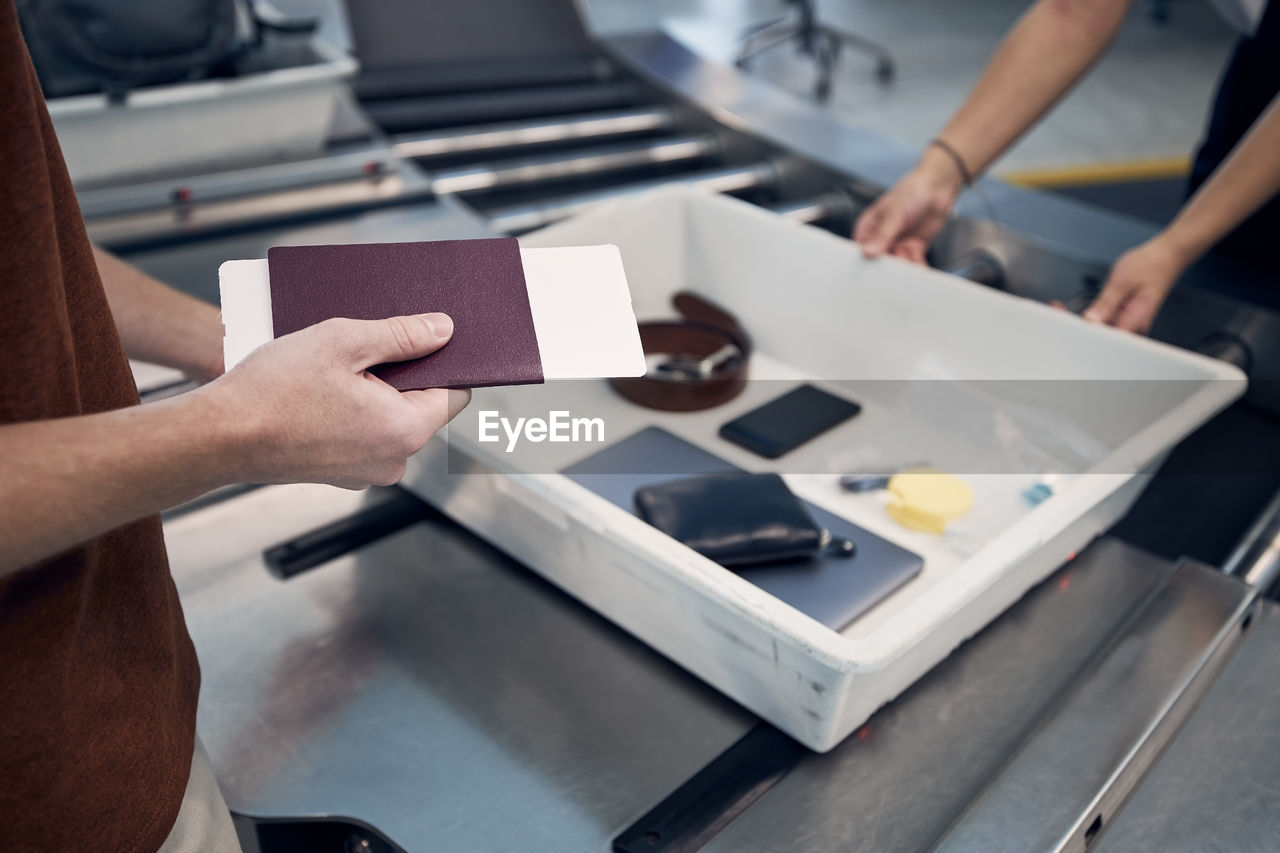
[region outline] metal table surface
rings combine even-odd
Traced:
[[[267,573],[263,549],[381,498],[314,486],[265,487],[166,519],[171,561],[204,671],[199,727],[232,810],[260,817],[341,816],[369,823],[406,850],[599,850],[749,731],[758,721],[511,560],[434,514],[388,538],[284,582]],[[1027,596],[833,752],[806,757],[704,848],[709,851],[1082,850],[1094,815],[1105,815],[1104,849],[1124,850],[1125,833],[1150,834],[1137,816],[1163,824],[1177,796],[1195,801],[1193,767],[1213,753],[1237,763],[1219,767],[1223,796],[1249,802],[1265,798],[1276,764],[1250,752],[1256,746],[1280,747],[1261,707],[1242,718],[1236,705],[1260,671],[1274,694],[1280,621],[1265,611],[1250,634],[1239,629],[1256,607],[1252,590],[1201,565],[1168,563],[1113,540],[1102,540]],[[1123,801],[1191,709],[1191,722],[1126,808]],[[1187,743],[1199,728],[1212,734],[1224,720],[1236,738]]]
[[[1241,647],[1179,735],[1108,831],[1100,838],[1097,853],[1128,853],[1132,851],[1194,850],[1200,853],[1269,853],[1280,847],[1280,728],[1277,724],[1277,711],[1280,707],[1280,608],[1261,608]]]
[[[749,715],[449,521],[429,518],[360,551],[283,582],[267,572],[261,550],[358,508],[365,497],[322,486],[265,487],[165,521],[171,563],[204,672],[198,725],[231,809],[254,816],[342,815],[367,822],[407,850],[605,850],[613,836],[742,735],[755,722]]]
[[[1027,596],[878,715],[861,734],[830,753],[804,762],[706,848],[710,851],[840,850],[844,851],[997,850],[1053,850],[1106,785],[1111,770],[1157,715],[1168,696],[1252,595],[1245,587],[1200,565],[1177,567],[1113,540],[1102,540]]]

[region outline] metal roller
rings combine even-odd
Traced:
[[[1196,347],[1196,351],[1203,354],[1229,363],[1239,368],[1247,374],[1251,374],[1254,360],[1252,349],[1246,340],[1240,336],[1230,332],[1220,331],[1211,334]]]
[[[775,186],[778,173],[771,162],[762,162],[748,165],[697,172],[670,178],[665,178],[624,185],[560,198],[540,203],[490,210],[485,213],[490,222],[497,230],[511,234],[523,233],[561,220],[608,201],[634,195],[674,183],[698,186],[717,193],[736,194]]]
[[[432,179],[433,190],[438,194],[458,194],[528,186],[553,181],[587,177],[639,168],[696,160],[714,155],[720,148],[715,135],[698,135],[629,143],[516,160],[499,161],[479,166],[437,172]]]
[[[770,210],[789,219],[806,224],[812,224],[842,218],[851,220],[854,209],[853,201],[845,193],[831,192],[814,197],[770,206]]]
[[[1266,594],[1280,579],[1280,493],[1277,494],[1263,511],[1229,557],[1223,567],[1225,573],[1238,576],[1247,583]]]
[[[430,186],[422,179],[395,172],[382,177],[328,183],[285,190],[268,194],[216,199],[202,204],[166,206],[87,221],[89,237],[96,243],[116,251],[134,251],[228,231],[240,231],[282,221],[294,221],[355,210],[364,210],[430,199]]]
[[[421,134],[405,135],[393,139],[393,153],[400,158],[422,158],[474,154],[538,145],[620,137],[669,129],[674,126],[676,119],[674,111],[666,107],[646,107],[583,115],[562,116],[546,119],[473,126]]]
[[[595,109],[616,109],[637,104],[646,98],[644,91],[634,80],[590,84],[509,89],[444,96],[440,95],[367,102],[362,106],[372,120],[386,131],[395,132],[454,126],[587,111]]]
[[[89,220],[177,206],[186,206],[315,187],[320,185],[352,181],[375,181],[398,170],[384,150],[370,148],[344,154],[188,177],[181,177],[123,186],[84,190],[77,193],[82,215]]]
[[[998,289],[1004,288],[1006,278],[1003,266],[997,257],[984,249],[976,249],[949,265],[946,271],[974,282]]]

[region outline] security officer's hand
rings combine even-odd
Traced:
[[[928,246],[945,225],[964,182],[954,164],[945,153],[932,146],[926,149],[917,165],[862,213],[855,224],[853,239],[860,244],[866,257],[875,258],[885,253],[923,264]]]
[[[1141,334],[1148,332],[1161,306],[1188,264],[1167,238],[1161,234],[1123,254],[1114,265],[1103,289],[1095,301],[1082,313],[1085,319]]]

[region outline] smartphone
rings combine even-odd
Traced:
[[[777,459],[808,441],[857,415],[862,408],[858,403],[835,396],[807,383],[723,425],[719,431],[719,436],[767,459]]]

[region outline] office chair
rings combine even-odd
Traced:
[[[795,41],[800,53],[814,59],[818,72],[813,91],[814,99],[820,102],[828,100],[831,94],[833,73],[843,45],[876,58],[875,76],[883,84],[891,83],[895,74],[895,63],[887,49],[871,40],[854,34],[835,31],[817,20],[816,0],[785,0],[795,8],[792,14],[753,27],[744,34],[736,61],[738,67],[745,68],[750,59],[768,49],[787,42]]]

